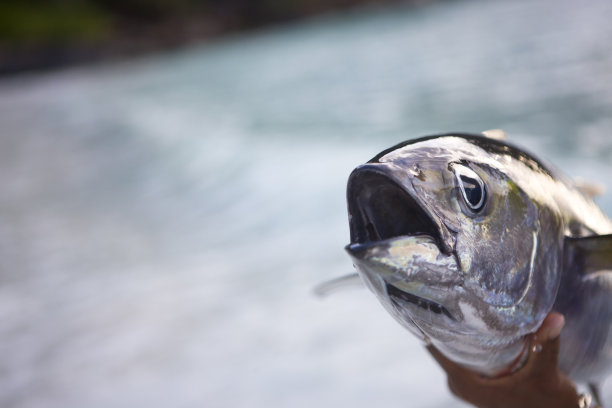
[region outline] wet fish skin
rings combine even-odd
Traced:
[[[603,236],[612,232],[612,223],[591,200],[568,179],[535,157],[508,143],[470,134],[445,134],[411,140],[384,151],[365,164],[355,169],[349,178],[347,193],[351,241],[347,249],[359,274],[394,318],[425,342],[431,343],[450,359],[484,374],[493,375],[504,370],[525,353],[526,335],[536,330],[549,312],[555,310],[566,315],[566,325],[561,336],[560,367],[577,381],[597,381],[608,374],[612,365],[612,336],[608,336],[612,322],[612,238]],[[457,174],[462,171],[480,178],[484,184],[484,206],[475,212],[460,191]],[[599,259],[589,271],[585,259]],[[590,241],[593,248],[579,249],[584,241]],[[600,252],[597,258],[592,257],[594,247]]]

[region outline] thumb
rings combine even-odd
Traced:
[[[552,312],[546,316],[540,327],[535,334],[535,341],[541,344],[554,339],[559,336],[565,324],[565,319],[563,315],[556,312]]]

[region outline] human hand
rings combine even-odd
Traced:
[[[575,387],[571,380],[558,369],[559,336],[565,323],[563,315],[552,312],[545,319],[536,333],[529,336],[529,352],[528,359],[524,366],[514,373],[500,377],[488,378],[462,367],[446,358],[436,349],[432,346],[427,346],[428,350],[448,375],[448,386],[453,394],[463,400],[479,408],[576,408],[578,404],[578,395]]]

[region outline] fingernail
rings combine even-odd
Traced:
[[[547,323],[547,340],[552,340],[559,336],[564,326],[565,322],[564,316],[557,313],[553,313],[549,315]]]

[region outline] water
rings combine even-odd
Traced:
[[[609,193],[598,201],[612,215],[612,115],[611,2],[532,1],[455,1],[417,7],[370,8],[126,63],[31,76],[0,82],[0,279],[0,404],[4,407],[280,407],[463,406],[449,396],[443,374],[412,336],[399,327],[365,290],[349,290],[322,301],[314,298],[310,289],[323,280],[350,272],[351,264],[341,247],[349,241],[343,190],[349,170],[388,146],[410,137],[450,130],[478,131],[503,127],[511,137],[571,174],[605,183]]]

